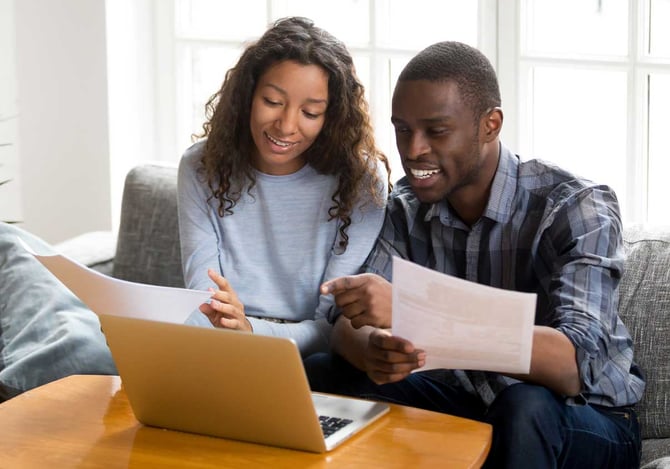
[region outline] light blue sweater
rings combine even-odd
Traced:
[[[256,334],[290,337],[295,340],[303,356],[327,350],[334,307],[332,297],[320,295],[319,286],[325,280],[357,272],[372,248],[383,223],[384,209],[371,202],[358,206],[352,215],[352,223],[348,228],[349,243],[345,252],[339,255],[332,252],[339,238],[337,220],[328,220],[328,212],[337,183],[335,176],[319,175],[309,164],[291,175],[277,176],[256,172],[256,183],[250,195],[245,189],[232,214],[220,218],[217,213],[218,200],[207,201],[210,192],[204,179],[197,172],[203,146],[202,141],[188,149],[180,162],[178,182],[179,222],[183,270],[187,288],[204,290],[215,286],[207,275],[207,268],[213,268],[227,278],[245,307],[245,312]],[[196,310],[188,319],[188,323],[212,327],[208,319]],[[285,319],[296,323],[271,323],[254,317],[267,317]]]

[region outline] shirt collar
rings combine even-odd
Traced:
[[[491,188],[491,193],[482,217],[486,217],[500,223],[506,222],[511,219],[513,205],[517,187],[519,158],[501,143],[498,166],[496,170]],[[441,222],[445,225],[460,226],[466,227],[463,223],[453,212],[446,199],[441,200],[441,201],[431,205],[425,214],[424,221],[428,221],[434,217],[439,217]]]

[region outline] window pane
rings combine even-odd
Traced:
[[[667,24],[670,24],[670,0],[649,0],[649,14],[648,18],[649,28],[649,36],[648,53],[652,56],[670,58],[670,29]]]
[[[530,54],[584,56],[593,55],[626,56],[628,52],[628,2],[623,0],[523,0],[522,5],[522,31],[526,33],[522,41],[522,50]]]
[[[371,90],[371,62],[369,54],[358,54],[352,53],[352,58],[354,62],[355,71],[360,81],[363,85],[365,89],[365,96],[369,104],[371,98],[370,94]]]
[[[242,1],[230,0],[175,0],[175,19],[177,36],[227,40],[245,40],[257,37],[267,28],[268,22],[266,15],[266,0],[246,0]]]
[[[670,158],[667,145],[667,111],[670,107],[670,75],[652,74],[649,80],[649,159],[648,180],[649,184],[648,201],[648,221],[652,223],[670,224],[670,209],[667,202],[668,196],[668,185],[667,176],[670,172]]]
[[[225,72],[237,59],[246,41],[257,38],[264,32],[270,22],[278,18],[295,15],[308,17],[344,42],[352,53],[360,77],[365,86],[378,144],[391,160],[394,179],[403,175],[390,122],[390,102],[397,75],[415,51],[435,42],[443,40],[459,40],[476,46],[478,37],[478,2],[455,0],[423,0],[419,3],[407,0],[344,0],[336,2],[305,0],[256,0],[242,3],[223,0],[175,0],[175,23],[177,27],[177,48],[176,67],[178,71],[177,94],[177,129],[180,149],[188,146],[192,132],[200,132],[204,116],[204,102],[219,88]]]
[[[478,2],[474,1],[452,0],[423,0],[419,2],[414,1],[380,0],[376,2],[377,14],[377,40],[381,46],[403,49],[421,49],[436,42],[448,40],[456,40],[477,46],[478,8]]]
[[[388,99],[385,113],[381,118],[380,124],[386,131],[382,140],[380,140],[380,145],[384,145],[383,149],[387,152],[392,170],[392,180],[394,181],[405,175],[402,166],[396,143],[394,127],[392,126],[390,121],[392,113],[391,104],[391,100],[399,74],[413,56],[410,54],[404,56],[388,58],[388,84]]]
[[[326,30],[348,45],[365,46],[369,43],[369,5],[367,0],[340,0],[336,2],[329,2],[309,0],[272,0],[272,15],[274,19],[289,16],[303,16],[312,19],[316,25]]]
[[[533,154],[521,155],[526,158],[535,157],[552,161],[562,167],[597,182],[609,185],[616,191],[623,212],[626,193],[627,104],[627,82],[625,72],[604,71],[587,69],[571,69],[546,66],[530,69],[530,101],[524,123],[528,132],[524,134],[533,137],[528,147]]]
[[[185,149],[190,143],[191,134],[201,132],[205,114],[204,106],[208,99],[219,90],[227,70],[236,64],[242,48],[227,47],[183,46],[178,48],[178,68],[179,72],[177,85],[178,95],[178,109],[177,122],[178,148]]]
[[[391,99],[398,76],[400,72],[411,58],[412,54],[390,56],[379,54],[378,59],[377,79],[372,90],[369,90],[370,94],[377,97],[377,101],[371,101],[373,125],[375,130],[376,143],[389,159],[392,181],[395,181],[404,175],[395,139],[395,133],[390,121],[391,117]]]

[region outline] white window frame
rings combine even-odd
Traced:
[[[501,1],[504,7],[498,9],[498,24],[499,38],[497,42],[498,62],[497,68],[503,101],[505,120],[503,139],[508,146],[525,158],[538,156],[527,153],[531,130],[524,127],[520,110],[525,108],[528,99],[523,80],[529,67],[540,64],[557,64],[621,70],[627,74],[627,114],[626,183],[627,200],[619,200],[626,215],[624,225],[647,223],[649,152],[647,137],[648,129],[648,109],[646,77],[651,72],[670,73],[670,60],[652,59],[646,56],[643,49],[646,42],[645,31],[640,26],[640,19],[647,16],[648,0],[628,0],[629,20],[628,56],[619,59],[571,58],[557,58],[523,55],[521,49],[521,0]]]
[[[160,149],[159,153],[167,161],[173,161],[174,153],[179,151],[176,136],[179,132],[175,114],[179,97],[175,95],[178,60],[177,51],[180,44],[207,43],[201,40],[176,37],[174,3],[170,1],[159,1],[155,3],[156,19],[157,42],[161,51],[157,56],[157,68],[158,92],[171,98],[157,100],[156,117],[163,116],[157,122],[157,131]],[[377,6],[375,0],[370,0],[370,22],[369,27],[371,40],[369,46],[349,46],[352,55],[364,55],[369,57],[371,64],[370,82],[389,86],[370,86],[366,89],[372,116],[372,123],[375,129],[378,143],[391,159],[394,167],[394,179],[403,176],[390,122],[390,99],[394,84],[389,82],[389,77],[381,75],[385,72],[377,64],[389,57],[410,58],[419,50],[391,48],[378,43],[376,37]],[[495,65],[496,59],[495,35],[490,34],[497,26],[497,0],[479,0],[479,31],[487,31],[486,35],[479,33],[478,46]],[[266,18],[273,18],[272,0],[266,0]],[[221,44],[242,45],[242,41],[216,41]]]
[[[108,0],[108,5],[131,4],[152,12],[151,34],[143,34],[152,42],[149,46],[154,56],[152,85],[137,84],[146,87],[135,95],[148,96],[144,103],[145,135],[152,140],[151,145],[141,141],[135,146],[123,132],[110,132],[112,136],[122,134],[124,150],[112,151],[113,202],[120,205],[121,178],[132,165],[148,159],[175,164],[184,148],[178,148],[177,101],[177,54],[178,40],[175,36],[174,3],[167,0]],[[505,117],[502,139],[506,145],[526,159],[538,156],[525,151],[528,139],[524,139],[525,128],[520,110],[524,108],[527,98],[521,77],[525,69],[531,65],[542,63],[572,63],[567,59],[536,57],[521,54],[520,8],[522,0],[477,0],[479,8],[478,46],[492,62],[498,73]],[[670,73],[670,60],[651,60],[642,51],[645,41],[637,19],[646,14],[647,0],[628,0],[630,18],[629,57],[620,60],[601,61],[581,58],[573,63],[602,67],[616,67],[626,71],[628,87],[627,148],[627,200],[620,201],[627,215],[624,224],[647,222],[647,195],[649,165],[648,146],[646,141],[648,108],[646,94],[646,75],[651,72]],[[395,164],[394,179],[402,176],[395,147],[388,139],[392,132],[390,122],[390,98],[393,82],[387,86],[369,86],[367,92],[379,143]],[[388,56],[410,57],[417,51],[387,48],[372,42],[368,48],[350,47],[353,54],[369,54],[372,65],[370,81],[377,84],[384,82],[374,64]],[[370,2],[370,29],[374,39],[375,1]],[[272,18],[271,1],[266,0],[267,17]],[[128,148],[144,149],[134,154],[128,154]],[[112,209],[117,221],[120,207]],[[123,167],[114,171],[121,160]],[[119,151],[125,152],[116,159]],[[419,8],[420,0],[414,0]]]

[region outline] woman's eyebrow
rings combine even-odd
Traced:
[[[262,86],[269,87],[275,90],[284,96],[288,96],[288,92],[279,86],[272,83],[266,83],[266,84]],[[308,97],[307,102],[318,104],[328,104],[328,99],[324,98],[309,98]]]

